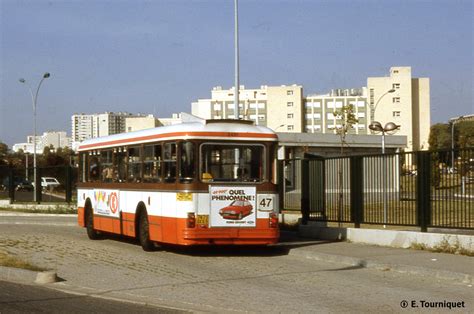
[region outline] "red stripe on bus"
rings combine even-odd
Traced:
[[[97,143],[89,144],[80,146],[79,149],[80,150],[111,145],[131,143],[148,140],[159,139],[168,137],[187,136],[199,136],[203,137],[207,136],[218,137],[226,137],[261,138],[266,138],[277,139],[277,134],[251,133],[227,132],[175,132],[173,133],[158,134],[152,135],[139,137],[126,139],[122,139]]]

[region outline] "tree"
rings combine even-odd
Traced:
[[[0,141],[0,165],[4,165],[8,163],[7,158],[8,150],[8,145]]]
[[[458,132],[457,131],[456,143],[458,148],[462,149],[470,147],[474,147],[474,121],[461,121],[456,124],[455,128],[456,128]]]
[[[437,123],[439,124],[432,125],[430,129],[430,133],[428,143],[429,141],[429,146],[431,150],[436,150],[451,149],[451,128],[450,124]]]
[[[343,164],[344,160],[342,157],[344,154],[344,146],[347,145],[346,139],[347,133],[359,122],[354,113],[354,109],[353,105],[346,105],[341,108],[335,111],[334,115],[338,121],[338,125],[335,129],[336,134],[338,134],[340,138],[341,152],[341,158],[339,159],[338,174],[338,186],[339,190],[338,205],[338,220],[341,221],[342,217],[343,195]]]
[[[353,105],[349,104],[351,105],[346,105],[341,108],[334,111],[334,116],[341,122],[340,126],[335,127],[335,132],[339,135],[340,139],[341,149],[341,155],[345,154],[344,153],[344,145],[347,145],[346,138],[347,133],[352,129],[354,125],[358,123],[358,120],[355,115]]]

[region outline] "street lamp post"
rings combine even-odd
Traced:
[[[238,0],[234,0],[234,34],[235,62],[234,67],[235,74],[234,107],[234,118],[239,120],[239,92],[240,88],[239,75],[239,43],[238,20]]]
[[[377,101],[374,106],[371,106],[371,121],[373,124],[375,117],[375,111],[379,103],[382,99],[385,96],[390,93],[394,93],[395,91],[395,89],[391,88],[393,89],[391,89],[387,91],[383,94],[381,95]]]
[[[454,127],[456,123],[462,120],[463,120],[464,116],[458,116],[460,117],[456,117],[449,120],[451,125],[451,162],[452,160],[451,168],[454,174],[454,161],[455,157],[454,148]]]
[[[383,210],[384,218],[383,216],[384,224],[383,228],[386,228],[387,220],[387,207],[386,184],[386,174],[385,141],[385,134],[392,134],[401,127],[392,122],[385,123],[387,124],[383,127],[379,121],[374,121],[369,125],[369,129],[375,132],[382,132],[382,152],[383,156],[382,157],[383,161],[382,170],[382,174],[383,186],[382,184],[383,192]]]
[[[38,185],[37,176],[37,161],[36,154],[37,138],[36,115],[36,111],[38,95],[42,83],[45,79],[50,77],[50,73],[46,72],[43,76],[39,83],[34,95],[31,87],[24,78],[19,78],[19,82],[24,84],[28,87],[32,99],[33,111],[34,136],[33,137],[33,163],[34,173],[33,175],[35,184],[34,185],[34,202],[38,201],[37,200],[37,193],[36,186]]]

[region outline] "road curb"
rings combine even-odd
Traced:
[[[383,271],[394,271],[414,275],[431,277],[444,280],[454,281],[466,284],[474,284],[474,277],[468,274],[458,272],[435,269],[427,267],[423,267],[403,264],[398,264],[382,263],[375,260],[368,259],[364,259],[341,255],[307,251],[303,250],[299,250],[290,250],[289,255],[298,257],[302,257],[315,260],[341,264],[363,268],[372,269]]]
[[[25,283],[29,284],[34,283],[37,277],[39,272],[35,271],[17,268],[12,267],[0,266],[0,280],[10,281],[14,282]]]

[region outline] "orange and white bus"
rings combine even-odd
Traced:
[[[221,120],[204,120],[200,122],[191,122],[92,139],[82,142],[79,148],[78,219],[79,225],[86,228],[89,238],[95,239],[103,232],[137,237],[144,250],[151,250],[156,244],[163,243],[183,245],[225,244],[262,245],[277,243],[279,237],[278,220],[279,203],[276,181],[276,162],[277,136],[273,131],[265,127],[253,125],[251,121]]]

